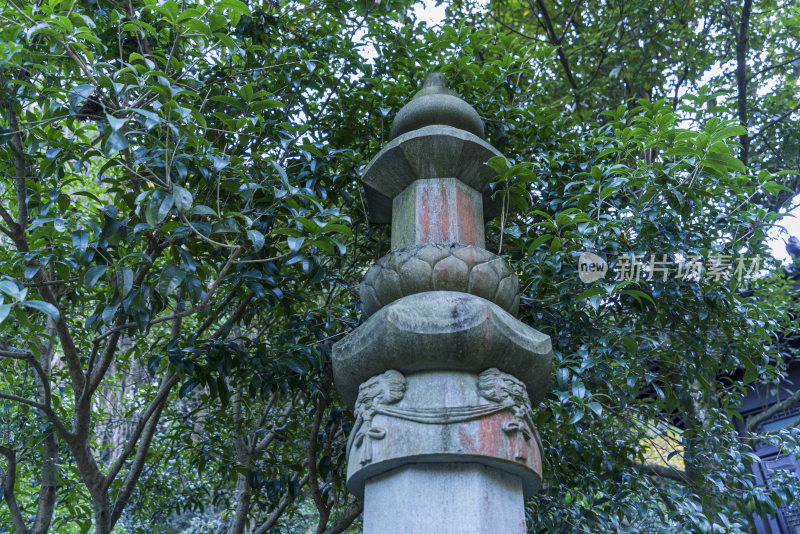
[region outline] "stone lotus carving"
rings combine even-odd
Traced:
[[[407,295],[429,291],[443,290],[469,293],[489,300],[515,316],[519,305],[519,278],[504,259],[481,248],[455,243],[445,244],[424,244],[400,249],[381,258],[369,269],[360,288],[363,316],[368,317],[384,306]]]
[[[495,368],[491,368],[481,373],[478,378],[479,394],[489,403],[463,406],[437,407],[419,407],[393,406],[405,397],[406,377],[397,370],[390,370],[366,380],[360,387],[355,409],[356,421],[347,446],[348,460],[357,451],[360,466],[365,466],[373,461],[373,440],[384,440],[387,430],[373,425],[374,416],[381,415],[427,425],[447,425],[463,423],[492,416],[504,412],[511,412],[512,418],[502,424],[503,432],[507,435],[514,460],[523,463],[527,462],[531,439],[535,437],[538,445],[538,435],[532,421],[530,403],[524,384],[514,377]]]

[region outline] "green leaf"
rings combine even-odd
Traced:
[[[58,321],[60,316],[58,309],[54,306],[50,304],[43,301],[35,300],[28,300],[21,303],[27,307],[32,308],[45,313],[51,317],[54,321]]]
[[[587,407],[594,412],[598,416],[602,415],[602,405],[598,402],[594,402],[594,401],[586,404]]]
[[[726,171],[732,169],[741,173],[745,173],[746,169],[743,163],[737,158],[727,154],[709,153],[703,163],[703,164],[719,170]]]
[[[173,185],[173,191],[174,203],[179,212],[185,213],[191,209],[192,207],[193,198],[191,192],[181,186]]]
[[[640,290],[622,290],[621,293],[631,296],[638,302],[641,303],[641,300],[644,299],[649,301],[654,304],[656,304],[652,297],[648,294]]]
[[[39,271],[42,267],[38,265],[33,265],[25,268],[24,275],[24,279],[28,280],[32,279]]]
[[[266,109],[276,109],[283,108],[284,104],[278,101],[269,99],[261,100],[260,101],[252,102],[249,105],[250,110],[256,113],[260,112]]]
[[[288,246],[291,251],[295,252],[299,251],[305,239],[305,238],[301,236],[300,237],[288,236],[287,239]]]
[[[173,266],[167,266],[162,272],[158,283],[156,289],[162,296],[166,297],[172,294],[183,281],[186,277],[186,273],[183,271]]]
[[[154,196],[147,208],[145,215],[148,223],[152,226],[157,226],[166,216],[173,205],[173,197],[171,194],[167,194],[160,198],[154,195]]]
[[[254,246],[254,252],[259,252],[263,248],[265,241],[265,237],[260,231],[256,230],[248,230],[247,235],[250,240]]]
[[[217,214],[215,210],[207,206],[203,205],[196,205],[190,210],[189,215],[197,215],[201,216],[208,215],[216,216]]]
[[[221,171],[229,165],[230,160],[224,157],[214,155],[212,159],[213,159],[213,164],[214,168],[217,172]]]
[[[120,297],[123,298],[130,292],[133,286],[133,280],[134,274],[132,269],[130,266],[124,265],[116,268],[115,272],[116,280],[116,285],[117,291]]]
[[[72,247],[78,254],[82,256],[87,249],[89,241],[90,236],[88,230],[76,230],[72,232]]]
[[[723,128],[713,133],[711,137],[712,141],[743,135],[747,134],[747,129],[740,125],[731,125]]]
[[[4,293],[18,300],[24,300],[27,293],[27,289],[23,288],[22,289],[14,282],[8,280],[0,281],[0,292]]]
[[[106,265],[98,265],[88,269],[83,278],[84,285],[87,289],[91,289],[105,272],[110,268]]]
[[[216,7],[221,8],[226,8],[231,10],[242,15],[252,16],[251,12],[247,5],[239,0],[218,0],[215,4]]]
[[[112,156],[118,152],[129,147],[128,141],[123,133],[119,131],[113,131],[106,141],[105,148],[105,155],[109,157]]]
[[[584,416],[584,410],[581,408],[573,412],[573,413],[569,420],[568,424],[572,425],[575,424],[581,420]]]
[[[604,288],[598,286],[590,287],[582,292],[576,297],[576,301],[581,301],[581,300],[589,298],[593,296],[602,294],[606,292]]]
[[[180,398],[184,398],[187,395],[200,383],[198,379],[193,377],[184,382],[179,390],[178,395]]]
[[[117,132],[125,125],[129,118],[117,118],[112,115],[107,113],[106,117],[111,127],[113,132]],[[127,147],[127,141],[125,141],[126,145]]]
[[[634,355],[638,354],[638,344],[635,339],[629,336],[624,336],[622,339],[623,343],[626,347],[629,354]]]
[[[4,319],[8,316],[11,309],[11,304],[4,304],[0,305],[0,323],[2,323]]]

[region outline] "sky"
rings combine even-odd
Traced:
[[[800,196],[794,198],[789,206],[798,206],[781,219],[776,221],[774,226],[768,233],[769,237],[768,242],[774,257],[786,264],[792,263],[785,249],[785,242],[791,235],[800,238]],[[435,0],[422,0],[413,6],[413,10],[418,18],[422,19],[432,26],[440,24],[444,19],[446,6],[444,2],[437,6]]]

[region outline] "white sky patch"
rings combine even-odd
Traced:
[[[431,27],[441,25],[445,17],[446,3],[444,2],[437,6],[435,0],[424,0],[417,3],[412,8],[415,15],[418,19],[423,20]]]
[[[790,212],[781,219],[777,221],[773,227],[768,231],[768,238],[767,242],[772,251],[773,256],[778,259],[787,264],[793,263],[785,248],[785,242],[791,235],[800,238],[800,205],[797,203],[800,202],[800,195],[791,200],[790,206],[796,206]]]

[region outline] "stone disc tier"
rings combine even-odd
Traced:
[[[434,291],[410,295],[399,299],[380,309],[358,328],[334,345],[332,358],[335,383],[347,406],[353,409],[360,383],[391,368],[406,373],[438,369],[469,371],[478,373],[493,367],[514,375],[527,387],[527,392],[534,406],[544,397],[550,379],[551,357],[550,338],[518,320],[497,305],[485,299],[467,293],[446,291]]]

